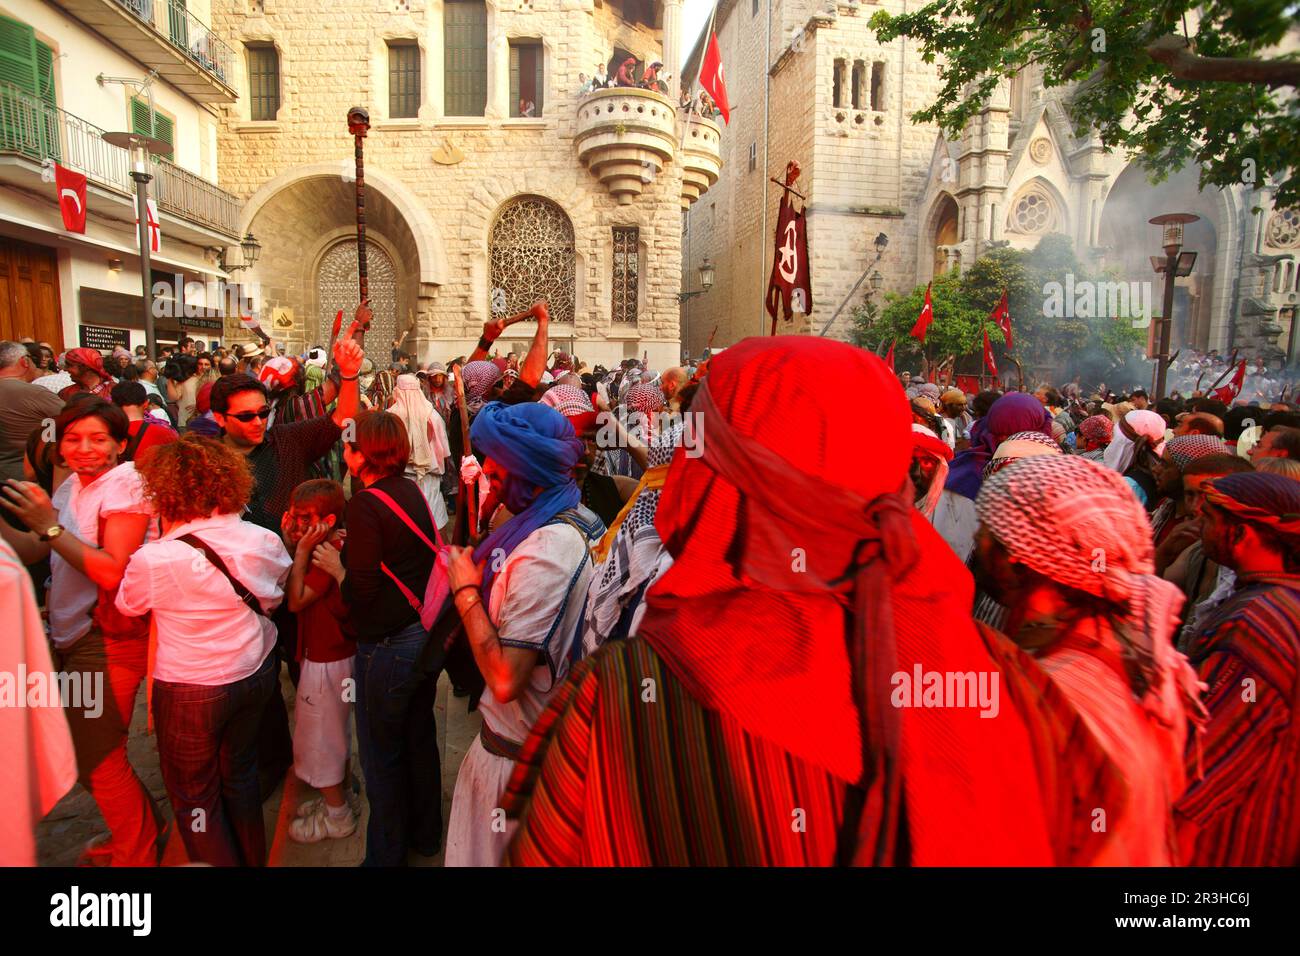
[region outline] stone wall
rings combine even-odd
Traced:
[[[345,178],[352,169],[353,145],[346,128],[346,110],[356,104],[370,109],[372,128],[364,144],[368,191],[383,196],[416,239],[408,243],[393,224],[384,236],[402,256],[397,268],[412,289],[416,348],[422,361],[471,349],[490,313],[487,235],[503,203],[518,195],[538,195],[558,203],[573,222],[578,263],[575,322],[552,330],[556,341],[574,340],[583,359],[606,362],[648,350],[660,367],[677,359],[681,171],[676,163],[667,164],[630,205],[620,205],[579,161],[573,145],[580,73],[590,74],[618,46],[657,59],[663,46],[658,29],[623,20],[619,6],[584,0],[532,0],[488,5],[488,116],[467,118],[443,116],[442,46],[443,4],[438,0],[330,3],[328,14],[306,0],[213,0],[216,30],[239,41],[271,41],[280,53],[281,109],[275,122],[249,121],[246,74],[240,76],[241,101],[223,116],[220,138],[221,184],[249,201],[246,219],[264,248],[263,260],[248,278],[287,293],[291,282],[277,272],[318,255],[315,239],[352,224],[353,208],[332,186],[293,203],[296,225],[275,223],[272,233],[257,231],[259,211],[272,208],[278,188],[291,188],[306,175]],[[641,304],[636,329],[610,337],[612,227],[637,226],[643,247]],[[511,120],[508,115],[508,38],[542,38],[545,51],[543,117]],[[422,104],[417,119],[387,119],[387,38],[414,38],[422,48]],[[310,291],[301,287],[283,303],[310,312]]]

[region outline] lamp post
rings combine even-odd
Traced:
[[[1155,255],[1150,259],[1155,272],[1165,277],[1160,325],[1158,332],[1157,368],[1154,399],[1158,400],[1164,397],[1167,378],[1174,293],[1176,278],[1188,276],[1194,267],[1196,252],[1181,252],[1185,224],[1199,221],[1199,216],[1186,213],[1170,213],[1157,216],[1149,220],[1150,224],[1162,227],[1162,243],[1165,256],[1163,260]]]
[[[873,292],[879,290],[883,284],[883,279],[875,267],[881,259],[889,243],[889,237],[881,231],[873,241],[873,245],[876,251],[876,257],[859,278],[848,294],[823,327],[819,335],[824,337],[834,323],[840,313],[856,293],[864,280],[871,276],[871,288]]]
[[[147,357],[156,361],[157,355],[152,295],[150,226],[148,212],[148,184],[153,179],[150,169],[150,156],[172,154],[172,147],[164,141],[147,135],[131,132],[105,132],[101,137],[107,144],[127,150],[131,160],[131,177],[135,184],[138,225],[138,234]]]
[[[709,291],[714,284],[715,274],[715,269],[709,257],[705,256],[698,270],[701,289],[678,292],[678,298],[679,304],[688,303],[689,299]],[[689,333],[689,306],[687,306],[685,315],[687,328]],[[686,338],[689,342],[689,334]]]

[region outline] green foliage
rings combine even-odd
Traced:
[[[1145,330],[1134,328],[1131,319],[1100,316],[1092,318],[1049,316],[1045,307],[1048,283],[1065,284],[1068,275],[1075,283],[1107,280],[1107,275],[1087,272],[1067,236],[1055,234],[1044,237],[1031,252],[1003,247],[991,250],[963,273],[948,272],[935,279],[932,286],[933,321],[923,351],[936,363],[956,354],[958,371],[976,373],[982,368],[982,330],[988,323],[991,342],[1000,371],[1012,371],[1002,333],[987,319],[1006,288],[1013,327],[1013,354],[1029,366],[1062,368],[1064,382],[1077,374],[1100,379],[1110,370],[1123,365],[1145,341]],[[923,306],[925,286],[918,286],[905,295],[889,295],[883,310],[869,299],[852,312],[852,342],[883,355],[895,339],[896,368],[920,369],[922,365],[922,346],[909,334]]]
[[[1201,186],[1276,184],[1279,207],[1300,202],[1300,177],[1291,166],[1300,149],[1300,113],[1294,109],[1291,93],[1300,69],[1296,53],[1263,53],[1295,25],[1295,9],[1283,0],[1171,0],[1135,0],[1122,3],[1067,0],[1049,4],[1007,0],[935,0],[914,12],[895,16],[879,11],[870,20],[882,43],[904,36],[919,42],[925,62],[939,62],[943,89],[933,105],[912,115],[916,122],[935,122],[954,138],[988,99],[999,81],[1032,64],[1041,69],[1046,87],[1068,87],[1067,108],[1077,136],[1096,128],[1104,144],[1131,154],[1156,182],[1191,162],[1199,166]],[[1193,81],[1185,68],[1159,60],[1159,46],[1186,31],[1204,74]]]

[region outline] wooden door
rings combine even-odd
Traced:
[[[0,339],[15,340],[26,337],[50,343],[56,353],[64,348],[56,250],[52,248],[0,237]]]

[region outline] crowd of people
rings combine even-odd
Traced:
[[[472,354],[421,364],[395,340],[379,361],[362,346],[368,308],[338,341],[295,356],[264,346],[207,352],[184,340],[157,365],[143,356],[0,342],[0,586],[21,596],[21,632],[0,663],[96,678],[108,689],[100,713],[64,701],[63,718],[0,724],[33,760],[9,782],[33,808],[26,843],[4,849],[34,857],[30,828],[75,779],[95,798],[110,837],[85,852],[86,863],[155,866],[174,838],[194,863],[260,866],[267,860],[262,804],[289,772],[320,795],[296,807],[288,836],[304,844],[351,836],[365,815],[365,864],[392,867],[445,850],[447,865],[913,864],[918,865],[1297,865],[1300,821],[1294,788],[1300,752],[1300,413],[1295,405],[1079,393],[1075,388],[969,393],[893,373],[870,352],[816,337],[749,338],[704,361],[656,371],[644,357],[608,369],[551,347],[545,303],[521,318],[491,320]],[[445,834],[434,703],[441,674],[483,723],[458,772]],[[129,727],[143,686],[171,811],[156,805],[128,758]],[[498,354],[497,339],[523,317],[537,324],[526,353]],[[365,790],[351,772],[353,740]]]

